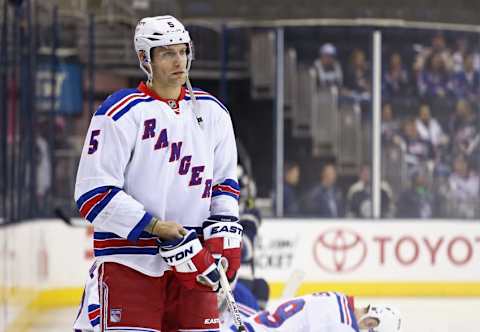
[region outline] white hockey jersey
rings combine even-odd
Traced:
[[[237,166],[237,153],[232,123],[227,109],[215,97],[196,89],[197,109],[203,120],[203,128],[200,127],[192,110],[192,99],[183,87],[177,100],[166,100],[159,97],[142,82],[136,89],[125,89],[112,94],[98,109],[91,120],[80,160],[75,187],[75,198],[80,214],[94,226],[94,254],[98,262],[108,261],[123,264],[151,276],[160,276],[168,267],[159,254],[155,236],[143,231],[153,216],[166,220],[175,221],[189,228],[200,230],[203,221],[210,215],[214,214],[238,216],[239,187],[236,176]]]
[[[279,305],[272,311],[261,311],[247,318],[245,316],[245,310],[240,310],[244,317],[244,323],[248,332],[358,332],[359,330],[354,314],[353,303],[353,298],[344,295],[340,293],[330,292],[322,292],[300,297],[294,298]],[[228,312],[224,312],[222,317],[221,332],[228,332],[237,331]]]

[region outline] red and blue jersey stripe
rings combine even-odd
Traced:
[[[222,195],[227,195],[232,197],[238,200],[240,196],[240,188],[238,182],[232,179],[226,179],[225,181],[221,183],[214,186],[213,185],[212,192],[212,197],[214,197]]]
[[[178,332],[220,332],[220,329],[214,329],[209,328],[205,329],[179,329]]]
[[[347,298],[347,297],[342,294],[334,293],[335,294],[339,310],[340,317],[340,321],[344,324],[351,326],[355,331],[358,331],[358,325],[354,314],[352,310],[354,309],[349,306],[349,302]]]
[[[143,92],[142,92],[137,89],[122,89],[109,96],[96,112],[95,116],[105,115],[111,117],[115,122],[119,119],[125,114],[134,106],[140,103],[145,102],[150,102],[155,99]]]
[[[92,327],[99,325],[100,321],[100,305],[98,304],[92,304],[88,306],[88,316]]]
[[[132,241],[121,237],[113,233],[105,232],[94,232],[94,253],[95,257],[122,254],[127,254],[156,255],[159,251],[157,240],[158,238],[147,232],[143,231],[137,240]]]
[[[108,204],[113,198],[121,189],[116,187],[110,186],[102,186],[89,191],[81,196],[76,203],[81,216],[87,220],[92,223],[98,215]]]
[[[240,313],[246,317],[249,317],[257,313],[257,311],[252,308],[251,308],[248,306],[239,302],[237,302],[238,308]]]
[[[199,101],[205,100],[212,101],[216,103],[221,108],[228,113],[228,109],[216,98],[208,93],[203,91],[199,89],[193,88],[193,92],[196,98],[196,100],[201,100]],[[191,96],[188,90],[185,96],[185,100],[191,100]]]
[[[81,216],[86,219],[91,223],[93,223],[98,215],[107,207],[110,202],[121,190],[120,188],[109,186],[102,186],[89,191],[81,196],[76,203]],[[142,231],[150,221],[152,217],[148,212],[145,212],[139,222],[135,225],[127,236],[128,240],[136,240],[140,235]]]

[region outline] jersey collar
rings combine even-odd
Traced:
[[[181,90],[179,96],[175,99],[170,99],[162,98],[151,89],[143,82],[141,82],[137,88],[140,91],[148,95],[153,98],[166,103],[168,106],[178,114],[179,112],[179,102],[184,99],[186,92],[185,93],[185,89],[182,85]]]

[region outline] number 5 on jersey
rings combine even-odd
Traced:
[[[92,154],[97,151],[99,142],[97,136],[101,135],[100,134],[100,130],[93,130],[91,133],[90,139],[89,143],[88,154]]]
[[[286,320],[302,310],[305,305],[305,299],[294,299],[284,303],[277,307],[277,308],[273,314],[271,314],[267,311],[261,312],[254,317],[255,322],[272,328],[277,328],[281,326]]]

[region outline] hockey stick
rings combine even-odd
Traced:
[[[303,270],[297,269],[290,274],[290,275],[287,281],[286,282],[284,290],[283,290],[281,298],[284,299],[289,299],[296,296],[296,294],[302,283],[305,277],[305,273]]]
[[[65,224],[71,227],[80,227],[84,228],[91,227],[91,225],[87,222],[85,222],[85,220],[77,218],[71,218],[62,208],[58,207],[55,207],[53,211],[56,217],[63,221]]]
[[[54,214],[66,224],[69,226],[74,226],[70,217],[68,217],[64,211],[60,208],[58,208],[58,207],[54,209]]]
[[[225,271],[222,264],[218,264],[218,268],[220,276],[220,280],[221,290],[223,292],[228,309],[232,316],[234,324],[238,331],[239,332],[247,332],[245,325],[243,323],[239,310],[238,306],[234,298],[233,293],[228,280],[226,276]]]
[[[246,148],[238,138],[236,139],[237,150],[239,157],[242,161],[242,165],[245,173],[248,177],[250,181],[254,182],[251,159],[248,153]],[[252,191],[252,187],[251,183],[248,183],[247,187],[247,191],[246,208],[250,209],[255,207],[255,199],[254,194]]]

